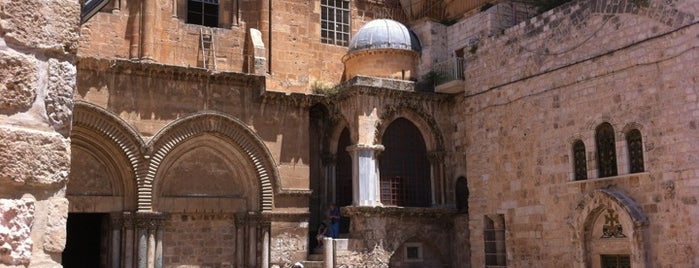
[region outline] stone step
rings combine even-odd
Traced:
[[[321,254],[313,253],[315,254],[311,254],[308,256],[308,260],[311,261],[321,261],[323,260],[323,256],[325,255]]]
[[[304,268],[323,268],[323,261],[303,261],[302,263],[304,266]]]

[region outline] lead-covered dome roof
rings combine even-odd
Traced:
[[[406,26],[396,21],[388,19],[378,19],[369,22],[360,28],[350,41],[349,48],[349,53],[360,50],[373,49],[391,49],[410,50],[418,52],[422,49],[416,35],[409,30]]]

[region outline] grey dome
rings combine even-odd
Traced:
[[[357,33],[352,38],[349,45],[349,53],[360,50],[369,49],[383,49],[387,48],[391,49],[412,50],[418,52],[422,49],[421,48],[418,38],[404,25],[396,21],[388,19],[378,19],[369,22],[359,29]]]

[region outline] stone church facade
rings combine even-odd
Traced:
[[[290,267],[297,261],[309,267],[696,267],[699,263],[699,203],[699,140],[697,114],[699,3],[691,0],[618,0],[572,1],[542,14],[528,1],[410,1],[336,0],[302,1],[206,0],[111,0],[89,20],[80,23],[80,5],[72,1],[56,0],[40,2],[0,0],[0,267]],[[319,245],[315,234],[330,204],[341,206],[340,237]]]

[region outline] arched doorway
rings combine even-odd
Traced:
[[[386,150],[380,154],[380,180],[381,202],[385,205],[415,207],[427,207],[431,205],[431,184],[430,163],[427,155],[425,142],[418,128],[411,122],[404,118],[397,118],[387,127],[382,137],[382,143]]]

